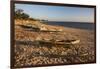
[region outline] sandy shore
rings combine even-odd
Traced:
[[[15,26],[15,47],[14,45],[15,49],[15,67],[28,66],[42,65],[55,64],[63,64],[61,63],[65,64],[74,63],[93,62],[95,59],[95,55],[94,51],[95,47],[94,42],[94,31],[85,30],[81,29],[69,28],[66,27],[62,32],[55,32],[57,33],[53,32],[54,33],[46,32],[38,32],[29,30],[19,27]],[[40,37],[41,35],[41,38],[46,38],[51,39],[49,38],[62,39],[80,39],[80,43],[75,45],[62,45],[58,46],[56,45],[41,45],[33,41],[38,37]]]

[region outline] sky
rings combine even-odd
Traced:
[[[65,21],[80,22],[92,22],[93,24],[94,20],[94,8],[90,8],[76,7],[71,7],[65,6],[67,7],[63,6],[57,6],[43,5],[29,4],[15,4],[16,9],[23,9],[25,13],[26,13],[30,15],[30,17],[38,19],[42,19],[52,21]]]

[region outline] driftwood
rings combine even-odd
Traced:
[[[41,44],[49,44],[62,45],[66,45],[69,44],[67,45],[72,44],[77,44],[81,41],[79,40],[65,40],[55,41],[51,41],[41,40],[36,41],[39,42]]]

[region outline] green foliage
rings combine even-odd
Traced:
[[[22,19],[28,19],[29,17],[29,15],[25,13],[22,13],[21,16]]]
[[[18,19],[28,19],[29,17],[29,15],[25,13],[24,13],[22,9],[17,9],[15,12],[15,18]]]

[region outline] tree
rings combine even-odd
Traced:
[[[22,14],[23,12],[23,10],[22,9],[18,9],[14,12],[17,14]]]
[[[29,17],[29,15],[25,13],[24,13],[22,9],[16,9],[15,12],[15,18],[18,19],[28,19]]]

